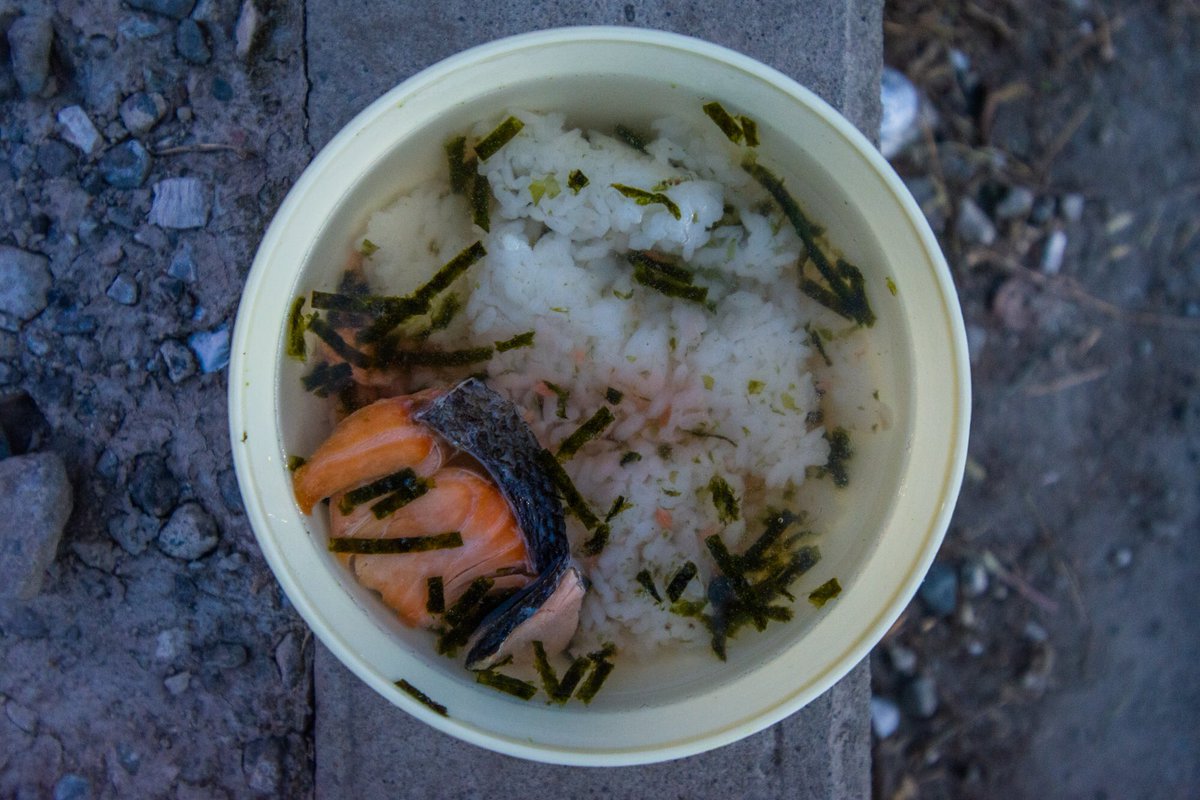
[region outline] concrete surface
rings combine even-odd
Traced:
[[[487,752],[427,729],[373,694],[318,644],[315,665],[315,721],[316,797],[353,798],[524,796],[537,789],[575,797],[646,797],[860,798],[869,795],[868,668],[864,662],[831,691],[792,718],[754,737],[706,755],[655,766],[600,770],[537,765]],[[529,30],[579,24],[633,25],[671,30],[723,44],[774,66],[815,91],[873,137],[878,130],[881,57],[881,4],[870,0],[696,4],[677,2],[622,3],[579,0],[498,5],[481,14],[478,4],[455,0],[434,5],[401,4],[385,6],[365,0],[307,0],[308,143],[317,150],[376,96],[427,65],[472,45]]]

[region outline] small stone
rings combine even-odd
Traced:
[[[41,590],[45,571],[54,560],[62,533],[73,508],[73,492],[63,462],[57,454],[49,452],[10,457],[0,462],[0,495],[5,509],[20,511],[0,515],[0,599],[31,599]]]
[[[7,35],[11,60],[16,80],[24,95],[31,97],[41,94],[47,85],[49,76],[50,54],[54,33],[50,18],[42,16],[22,16],[10,25]]]
[[[228,510],[234,513],[242,513],[244,509],[235,473],[231,469],[227,469],[219,475],[218,482],[222,501]]]
[[[230,359],[230,335],[227,324],[223,324],[212,330],[194,333],[189,336],[188,344],[198,360],[201,372],[207,374],[219,371],[227,367]]]
[[[959,203],[956,230],[961,239],[968,244],[977,244],[988,246],[994,243],[997,233],[994,225],[983,210],[971,198],[963,198]]]
[[[156,638],[155,659],[170,664],[188,652],[188,634],[185,628],[177,627],[161,631]]]
[[[183,671],[167,678],[163,682],[164,686],[171,695],[176,696],[180,695],[189,688],[191,676],[189,672]]]
[[[211,51],[205,40],[204,33],[198,24],[193,19],[184,19],[179,24],[176,36],[176,48],[179,54],[188,62],[199,65],[206,64],[211,58]]]
[[[233,97],[233,87],[227,80],[217,75],[212,82],[212,94],[214,98],[221,102],[229,102]]]
[[[67,173],[75,164],[77,157],[73,151],[64,143],[54,139],[49,139],[37,147],[37,162],[42,171],[51,177],[60,177]]]
[[[1047,223],[1053,215],[1055,210],[1056,202],[1054,198],[1050,196],[1042,196],[1035,200],[1034,205],[1030,213],[1030,221],[1035,225],[1041,226]]]
[[[982,563],[973,559],[963,561],[959,571],[960,584],[964,595],[969,598],[978,598],[987,592],[989,581],[987,570]]]
[[[91,788],[89,782],[81,776],[74,774],[67,774],[56,783],[53,795],[54,800],[88,800],[91,796]]]
[[[1048,275],[1055,275],[1059,273],[1063,263],[1067,242],[1067,234],[1061,230],[1055,230],[1046,241],[1041,260],[1041,271]]]
[[[285,688],[289,689],[299,684],[302,675],[303,665],[301,648],[294,633],[288,633],[275,648],[274,656],[281,682]]]
[[[161,227],[178,229],[199,228],[207,224],[209,209],[209,191],[200,179],[189,177],[166,179],[155,184],[153,202],[148,221]]]
[[[119,274],[110,285],[106,292],[107,296],[119,303],[123,305],[131,306],[136,304],[138,299],[138,285],[132,278],[124,274]]]
[[[236,55],[242,59],[246,59],[254,45],[262,21],[262,17],[252,0],[244,0],[235,29]]]
[[[898,155],[920,137],[921,96],[915,85],[901,72],[885,65],[881,75],[880,93],[881,105],[880,134],[880,151],[888,160]]]
[[[145,40],[159,35],[163,32],[154,21],[139,17],[129,17],[122,20],[117,27],[118,33],[126,39]]]
[[[138,140],[132,139],[115,146],[106,151],[99,161],[99,167],[105,181],[111,186],[121,189],[132,189],[140,187],[144,183],[152,164],[152,158]]]
[[[34,711],[10,698],[4,705],[5,714],[11,722],[23,731],[31,735],[36,735],[38,719]]]
[[[0,311],[23,321],[31,319],[45,309],[52,282],[48,259],[43,255],[29,252],[7,245],[0,245]]]
[[[172,383],[177,384],[194,375],[196,371],[196,363],[190,349],[182,343],[176,340],[166,340],[160,345],[159,353],[167,369],[168,378]]]
[[[159,533],[158,545],[161,550],[172,557],[184,560],[193,561],[201,558],[214,550],[219,542],[216,523],[198,503],[188,502],[178,507]]]
[[[918,719],[928,719],[934,716],[939,705],[936,684],[931,676],[926,675],[917,677],[907,684],[902,693],[901,704],[905,712]]]
[[[79,105],[65,107],[57,113],[57,120],[61,128],[62,134],[66,141],[78,148],[84,155],[90,155],[94,153],[102,142],[102,138],[87,114]]]
[[[242,761],[243,771],[247,784],[252,791],[261,794],[274,796],[279,792],[283,774],[283,759],[284,751],[283,742],[277,737],[254,739],[243,748]]]
[[[1085,197],[1081,194],[1075,193],[1071,193],[1060,198],[1059,203],[1060,212],[1065,220],[1072,223],[1077,223],[1082,219],[1085,203]]]
[[[880,696],[872,696],[870,700],[870,707],[871,725],[876,737],[881,740],[889,738],[898,730],[901,720],[900,710],[896,703],[888,698]]]
[[[1046,642],[1049,638],[1049,634],[1043,626],[1034,620],[1028,620],[1023,628],[1022,635],[1029,641],[1038,644]]]
[[[135,136],[139,136],[148,132],[162,119],[166,112],[167,106],[166,100],[160,94],[152,93],[138,92],[127,97],[122,103],[119,110],[122,121],[129,132]]]
[[[1126,569],[1133,563],[1133,554],[1131,549],[1127,547],[1120,547],[1112,552],[1110,559],[1113,566],[1119,569]]]
[[[1009,188],[1003,199],[996,205],[995,210],[996,218],[1004,220],[1027,218],[1032,210],[1035,198],[1034,193],[1028,188],[1020,186],[1015,186]]]
[[[168,276],[185,283],[194,283],[196,279],[196,266],[191,243],[185,241],[175,253],[168,269]]]
[[[1014,277],[1003,282],[995,293],[992,300],[992,311],[1007,330],[1021,332],[1033,326],[1036,321],[1037,316],[1033,303],[1033,290],[1025,280]]]
[[[918,594],[930,612],[940,616],[948,616],[954,613],[957,603],[958,576],[954,568],[943,562],[935,561],[918,590]]]
[[[183,19],[190,14],[195,4],[195,0],[128,0],[128,4],[134,8],[159,14],[176,19]]]
[[[98,324],[94,316],[80,312],[77,307],[71,306],[59,312],[54,321],[53,327],[55,332],[64,335],[85,335],[93,333],[97,328]]]
[[[248,651],[243,645],[227,642],[220,642],[207,648],[204,653],[203,663],[207,666],[222,670],[235,669],[245,664],[248,660]]]
[[[981,357],[987,342],[988,336],[986,328],[982,326],[972,323],[967,323],[966,329],[969,357],[971,364],[977,364]]]
[[[0,628],[11,634],[24,639],[35,640],[46,639],[49,634],[49,629],[41,615],[32,607],[25,605],[13,605],[0,603]]]
[[[130,496],[135,506],[154,517],[164,518],[175,506],[180,494],[180,488],[178,482],[168,467],[164,458],[156,453],[147,453],[138,456],[130,477]]]
[[[971,639],[967,645],[967,653],[973,657],[979,657],[983,655],[986,649],[984,643],[977,639]]]
[[[120,547],[128,553],[135,556],[142,554],[157,535],[160,524],[156,519],[139,514],[121,514],[109,520],[107,527],[109,535]]]
[[[910,677],[916,673],[918,658],[916,653],[911,649],[899,644],[894,644],[889,647],[887,651],[892,668],[900,675]]]
[[[111,542],[103,539],[88,539],[71,542],[71,550],[82,563],[89,567],[105,572],[112,572],[116,565],[117,557],[117,550]]]

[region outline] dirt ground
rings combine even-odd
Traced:
[[[974,413],[967,477],[938,571],[872,657],[876,720],[874,783],[878,799],[954,797],[1179,798],[1200,796],[1200,669],[1200,631],[1191,614],[1200,603],[1200,394],[1200,161],[1197,157],[1200,5],[1194,2],[962,2],[906,0],[885,6],[885,62],[908,75],[936,110],[920,136],[894,163],[921,202],[943,245],[958,285],[972,350]]]

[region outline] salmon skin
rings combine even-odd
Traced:
[[[535,572],[542,573],[569,557],[569,543],[566,535],[564,514],[553,483],[538,462],[540,447],[515,405],[475,378],[469,378],[436,399],[414,414],[414,419],[429,426],[457,448],[470,454],[487,470],[510,504],[529,547]]]

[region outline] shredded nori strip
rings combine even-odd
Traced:
[[[832,361],[825,349],[822,337],[816,329],[811,326],[811,324],[806,324],[805,328],[809,335],[810,339],[827,366],[832,366]]]
[[[557,704],[562,704],[568,701],[593,661],[586,656],[580,656],[572,661],[570,666],[558,682],[555,693],[551,696],[551,700]]]
[[[326,343],[337,355],[350,364],[365,369],[371,365],[371,359],[364,353],[347,344],[339,333],[323,319],[314,315],[309,321],[307,327]]]
[[[740,123],[745,139],[745,144],[750,147],[758,147],[759,141],[757,123],[750,117],[740,114],[737,118]]]
[[[622,401],[624,394],[620,391],[612,387],[608,387],[605,393],[605,397],[608,402],[613,405],[617,405]]]
[[[727,524],[738,520],[740,516],[739,502],[728,483],[718,475],[714,475],[707,487],[712,496],[713,503],[717,510],[720,522]]]
[[[679,298],[698,303],[703,305],[707,303],[707,287],[686,284],[673,279],[661,271],[648,267],[643,264],[636,264],[634,271],[634,280],[641,284],[654,289],[667,296]]]
[[[588,555],[598,555],[607,543],[610,533],[609,525],[600,521],[592,511],[557,458],[546,449],[539,452],[538,460],[553,482],[558,493],[566,505],[566,509],[577,517],[587,530],[594,534],[583,543],[583,552]]]
[[[397,472],[362,486],[346,492],[339,504],[339,508],[343,514],[349,514],[356,506],[395,491],[403,489],[419,494],[419,487],[428,482],[418,477],[412,468],[405,468]]]
[[[491,195],[490,184],[486,175],[476,175],[474,179],[470,191],[469,199],[472,216],[472,222],[486,232],[490,232],[490,214],[489,203]]]
[[[445,297],[431,317],[429,330],[431,332],[444,329],[451,323],[453,319],[462,308],[461,301],[457,293],[451,293]]]
[[[527,701],[537,693],[537,685],[491,670],[476,671],[476,682]]]
[[[543,381],[546,387],[552,391],[557,396],[557,403],[556,416],[561,419],[567,419],[566,409],[570,394],[569,390],[564,389],[548,381]]]
[[[648,569],[643,569],[634,577],[637,581],[653,598],[656,602],[661,603],[662,599],[655,585],[652,577]]]
[[[582,546],[584,554],[593,556],[599,555],[607,545],[611,532],[609,525],[602,523],[595,528],[592,536],[585,540]]]
[[[325,292],[314,289],[311,294],[313,309],[352,314],[382,314],[398,311],[408,302],[406,298],[389,296],[371,295],[358,295],[341,292]]]
[[[842,589],[837,578],[835,577],[829,580],[810,593],[808,597],[810,602],[815,606],[819,608],[824,606],[828,601],[837,597],[841,593]]]
[[[812,298],[840,315],[865,327],[873,326],[875,317],[866,298],[864,281],[861,271],[842,258],[833,265],[817,244],[818,228],[806,217],[794,199],[784,186],[783,181],[766,168],[748,159],[741,165],[779,204],[805,245],[807,259],[812,261],[829,288],[801,275],[801,289]]]
[[[556,455],[559,460],[566,460],[571,458],[584,444],[600,435],[606,427],[614,421],[615,417],[607,406],[601,406],[593,415],[562,442],[559,447]]]
[[[419,553],[433,550],[452,549],[463,546],[463,542],[460,532],[453,531],[427,536],[387,538],[330,537],[328,544],[329,552],[349,554],[380,555]]]
[[[310,373],[302,378],[302,383],[305,389],[322,398],[339,393],[353,384],[352,366],[347,363],[332,365],[325,362],[316,365]]]
[[[486,250],[481,242],[476,241],[441,267],[430,280],[406,298],[382,298],[385,302],[378,312],[373,308],[368,312],[378,314],[377,319],[359,333],[355,339],[361,344],[380,341],[397,326],[413,316],[427,313],[434,299],[444,291],[470,267],[486,255]]]
[[[484,599],[495,583],[491,578],[480,577],[474,580],[453,606],[446,611],[442,619],[448,627],[442,632],[437,641],[436,648],[439,653],[453,656],[459,647],[466,643],[489,609]]]
[[[618,124],[614,130],[616,137],[626,144],[639,152],[646,153],[646,143],[644,139],[636,133],[624,125]]]
[[[690,285],[694,283],[694,276],[692,272],[685,268],[672,263],[665,258],[646,251],[630,251],[626,256],[628,261],[635,266],[643,266],[651,270],[662,273],[668,278],[681,284]]]
[[[446,142],[444,146],[448,162],[450,183],[452,191],[457,194],[463,193],[467,187],[474,170],[473,159],[470,163],[466,157],[466,136],[458,136]]]
[[[497,152],[523,129],[524,123],[516,117],[510,116],[474,146],[476,154],[480,161],[486,161]]]
[[[736,447],[737,445],[736,441],[730,437],[717,433],[704,430],[701,426],[693,429],[683,429],[683,432],[695,436],[702,438],[712,438],[724,441]]]
[[[738,558],[730,553],[717,533],[706,538],[704,542],[731,590],[741,605],[745,607],[755,621],[755,625],[760,631],[766,626],[766,618],[763,612],[764,604],[742,570]]]
[[[619,514],[633,507],[633,504],[628,503],[623,495],[618,495],[604,519],[606,523],[610,521]]]
[[[513,349],[529,347],[533,345],[535,336],[535,331],[531,330],[520,334],[519,334],[507,340],[501,341],[495,343],[495,350],[498,352],[506,352]]]
[[[707,597],[712,609],[710,614],[705,617],[711,632],[711,647],[721,661],[725,661],[727,656],[726,643],[729,630],[729,612],[734,596],[729,579],[723,575],[718,575],[710,583],[707,590]]]
[[[303,309],[306,298],[302,295],[295,298],[292,305],[288,316],[286,354],[291,357],[302,361],[306,359],[306,345],[304,336],[305,326],[303,319]]]
[[[769,515],[764,532],[741,556],[742,568],[747,571],[754,571],[759,570],[767,566],[767,556],[769,552],[779,541],[788,528],[799,519],[794,513],[786,510]]]
[[[494,354],[494,348],[485,346],[455,350],[408,350],[396,348],[392,339],[380,347],[373,362],[373,366],[386,368],[423,366],[440,367],[463,366],[488,361]]]
[[[662,203],[675,219],[680,220],[682,216],[681,211],[676,203],[663,192],[652,192],[623,184],[613,183],[611,187],[627,198],[634,200],[638,205],[645,206]]]
[[[697,575],[698,569],[694,562],[688,561],[677,571],[670,581],[667,587],[666,592],[668,600],[673,603],[679,600],[691,580]]]
[[[853,451],[848,432],[843,428],[839,427],[830,432],[826,430],[826,437],[830,444],[830,453],[826,468],[835,485],[840,488],[846,487],[849,482],[848,462],[853,455]]]
[[[399,688],[436,713],[444,717],[448,716],[447,707],[433,700],[406,680],[400,679],[394,683]]]
[[[536,640],[532,642],[535,666],[543,685],[543,690],[552,699],[556,699],[560,692],[560,683],[556,673],[547,656],[543,642]]]
[[[585,174],[579,169],[575,169],[569,173],[567,185],[572,190],[574,194],[577,194],[589,184],[589,180]]]
[[[627,451],[621,458],[619,462],[619,466],[626,466],[629,464],[642,460],[642,455],[635,451]]]
[[[290,472],[294,472],[301,468],[308,460],[301,456],[292,455],[287,458],[287,468]]]
[[[614,667],[613,663],[608,658],[613,650],[609,647],[586,656],[592,663],[592,670],[575,695],[579,699],[586,704],[590,704],[602,687]]]
[[[440,576],[432,576],[427,579],[427,597],[426,610],[432,614],[439,614],[445,612],[444,585],[444,579]]]
[[[728,113],[718,101],[713,101],[703,105],[703,111],[721,130],[730,141],[736,144],[742,143],[744,136],[744,131],[738,120]]]
[[[376,503],[371,508],[371,512],[376,519],[382,519],[394,513],[398,510],[424,494],[430,489],[430,481],[417,480],[402,486]]]

